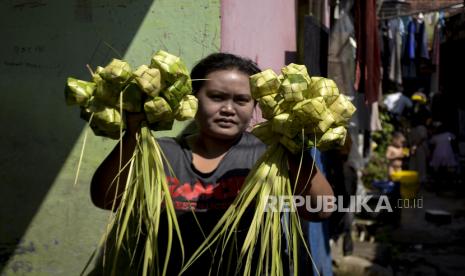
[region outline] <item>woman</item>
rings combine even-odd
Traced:
[[[245,131],[252,116],[255,103],[251,95],[249,80],[249,76],[261,70],[251,61],[231,54],[217,53],[204,58],[192,69],[191,78],[204,80],[193,81],[193,91],[199,101],[199,105],[195,120],[198,127],[198,133],[192,135],[182,136],[178,139],[162,138],[158,140],[172,167],[176,178],[168,177],[173,199],[177,212],[187,258],[191,255],[204,239],[203,235],[189,209],[194,208],[198,221],[207,235],[237,195],[245,179],[251,168],[265,150],[265,145],[259,140]],[[95,205],[101,208],[110,209],[116,192],[110,185],[117,172],[120,159],[119,146],[118,144],[97,170],[92,180],[91,189],[91,196]],[[127,130],[123,139],[123,164],[129,160],[136,145],[136,135],[144,118],[142,114],[128,114]],[[313,171],[310,183],[303,193],[312,197],[322,195],[333,195],[332,188],[318,169]],[[203,275],[207,273],[212,262],[212,255],[206,253],[186,274],[194,274]],[[179,271],[180,262],[178,252],[172,252],[169,276]],[[296,174],[300,157],[291,156],[289,163],[292,179]],[[328,217],[328,213],[309,213],[302,211],[301,216],[308,219],[320,219]],[[301,188],[305,187],[309,175],[309,171],[301,172],[298,184]],[[310,168],[313,161],[306,156],[303,167]],[[121,176],[120,183],[125,183],[127,172]],[[120,187],[118,194],[122,193],[124,187]],[[160,240],[163,240],[164,233],[160,233]]]

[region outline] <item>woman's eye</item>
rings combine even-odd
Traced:
[[[211,95],[210,98],[215,101],[220,101],[224,98],[222,96],[218,95]]]
[[[250,103],[250,99],[246,98],[238,98],[240,99],[236,99],[236,102],[239,104],[244,105],[248,103],[249,101]]]

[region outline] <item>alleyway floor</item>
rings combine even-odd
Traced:
[[[399,225],[386,224],[379,220],[371,224],[363,220],[357,220],[356,225],[362,224],[365,231],[354,231],[353,235],[354,241],[354,250],[351,256],[342,256],[341,249],[343,242],[339,241],[332,245],[333,262],[335,275],[464,275],[465,271],[465,197],[464,188],[457,187],[437,193],[423,189],[418,193],[417,199],[422,199],[422,207],[402,209]]]

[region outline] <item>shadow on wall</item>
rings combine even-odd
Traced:
[[[100,1],[76,0],[74,1],[15,1],[3,1],[0,5],[0,30],[4,38],[0,46],[0,89],[2,96],[0,103],[0,123],[2,130],[0,137],[0,203],[0,274],[12,255],[15,251],[35,215],[38,211],[53,183],[68,158],[84,126],[77,109],[65,106],[63,90],[66,77],[72,75],[81,79],[90,79],[89,73],[85,67],[87,63],[93,66],[107,64],[112,57],[118,57],[118,53],[123,56],[127,50],[154,0],[126,1]],[[72,180],[65,185],[72,185]]]

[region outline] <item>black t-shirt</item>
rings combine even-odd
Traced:
[[[192,152],[183,136],[179,139],[171,138],[161,138],[157,139],[174,173],[173,176],[165,163],[165,170],[177,216],[185,251],[185,260],[186,262],[204,240],[204,235],[208,235],[238,194],[241,187],[250,170],[266,149],[265,145],[252,134],[244,133],[235,145],[231,147],[214,171],[206,174],[198,171],[192,164]],[[183,275],[208,275],[210,268],[214,267],[211,275],[225,275],[226,254],[223,254],[223,260],[217,260],[221,255],[221,248],[211,248]],[[177,275],[181,267],[181,253],[176,234],[173,232],[173,243],[167,275]],[[118,275],[136,275],[140,273],[137,268],[138,260],[129,267],[127,255],[121,255],[118,262]],[[159,231],[159,243],[160,261],[163,262],[167,239],[166,216],[162,213]],[[252,212],[245,213],[234,242],[238,244],[239,250],[252,217]],[[100,269],[94,271],[91,275],[107,275]],[[237,252],[233,252],[232,261],[237,260]],[[190,208],[195,208],[196,219],[194,217]],[[213,251],[218,250],[213,259]],[[137,256],[143,251],[139,248]],[[139,240],[139,245],[144,243]],[[198,225],[202,226],[202,232]],[[232,264],[233,270],[236,265]],[[221,268],[217,269],[219,263]],[[106,266],[111,265],[110,261]],[[214,259],[216,263],[212,265]]]

